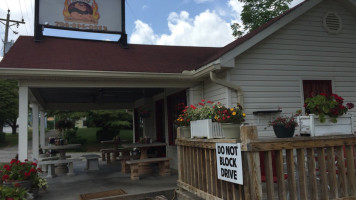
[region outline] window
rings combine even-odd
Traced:
[[[332,93],[332,81],[330,80],[303,80],[303,88],[304,100],[309,97],[314,96],[321,93],[325,93],[329,95],[333,94]]]

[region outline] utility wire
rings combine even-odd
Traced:
[[[20,8],[20,9],[22,16],[22,20],[24,18],[23,15],[24,17],[23,13],[20,0],[18,1]],[[29,35],[28,32],[26,24],[25,23],[25,28],[27,35]]]
[[[25,4],[26,14],[28,21],[28,26],[31,27],[31,22],[28,12],[29,14],[28,9],[26,3]],[[22,1],[27,2],[25,0]],[[31,3],[31,0],[30,1]],[[30,29],[31,31],[31,28]]]
[[[133,11],[133,10],[130,5],[128,1],[129,0],[125,0],[126,4],[131,12],[131,13],[135,18],[137,21],[138,19]]]

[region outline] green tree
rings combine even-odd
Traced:
[[[16,134],[16,132],[17,124],[16,124],[18,116],[18,90],[17,81],[11,80],[0,80],[0,132],[4,131],[3,130],[3,126],[5,125],[9,125],[12,129],[12,134]]]
[[[252,31],[274,18],[278,16],[284,12],[289,9],[289,6],[292,0],[238,0],[244,4],[243,9],[241,15],[241,19],[244,26],[243,31],[241,29],[241,25],[237,23],[232,24],[231,27],[233,31],[233,36],[237,37],[241,37],[245,31],[248,32]]]
[[[90,111],[88,116],[87,118],[87,122],[88,126],[102,127],[101,128],[101,129],[97,131],[97,141],[113,139],[113,137],[119,134],[120,129],[128,128],[132,127],[132,115],[124,110],[98,110],[96,111]]]

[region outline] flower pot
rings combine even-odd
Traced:
[[[273,128],[275,134],[277,138],[284,138],[293,137],[295,130],[295,126],[293,126],[286,128],[285,126],[281,125],[274,125]]]
[[[240,139],[240,124],[226,123],[221,123],[221,126],[224,138],[239,139]]]
[[[343,134],[353,134],[353,125],[352,127],[353,120],[353,116],[351,115],[343,115],[338,117],[336,123],[331,122],[331,121],[330,117],[326,116],[326,121],[325,123],[321,123],[318,117],[312,114],[308,115],[310,116],[302,116],[298,117],[298,122],[301,135],[302,134],[309,134],[312,136],[338,135]]]
[[[3,181],[2,186],[5,187],[14,187],[15,184],[19,184],[19,187],[26,188],[24,189],[30,190],[32,185],[32,181],[30,180],[21,180],[23,181],[17,180],[5,180],[7,181]]]
[[[191,127],[191,138],[197,137],[198,138],[209,138],[207,139],[214,138],[223,138],[222,130],[221,128],[221,124],[217,122],[212,122],[212,119],[206,119],[202,120],[190,121]]]
[[[180,137],[189,138],[191,137],[191,130],[190,126],[183,126],[181,127],[180,128],[180,135],[181,133]]]

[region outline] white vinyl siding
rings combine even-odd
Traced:
[[[338,3],[333,1],[325,1],[267,38],[252,48],[236,58],[236,67],[230,71],[230,78],[235,84],[240,86],[244,93],[244,106],[247,117],[247,122],[258,126],[259,135],[273,134],[271,127],[267,127],[267,122],[279,114],[253,115],[251,112],[261,110],[274,110],[281,108],[284,115],[292,115],[297,110],[302,108],[302,95],[301,80],[314,80],[321,79],[333,81],[333,92],[343,97],[346,102],[356,102],[356,17]],[[342,18],[343,28],[339,34],[330,34],[325,31],[322,24],[322,19],[327,12],[336,12]],[[352,111],[356,116],[355,108]]]

